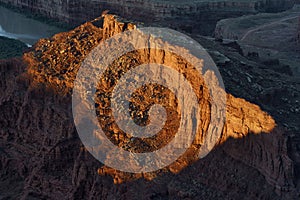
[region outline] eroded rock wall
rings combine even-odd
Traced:
[[[47,17],[58,19],[65,22],[79,24],[99,16],[103,10],[109,9],[112,13],[117,14],[127,19],[135,20],[152,24],[158,24],[187,31],[188,32],[195,32],[203,34],[212,34],[214,26],[218,20],[230,17],[235,17],[250,13],[263,12],[268,11],[272,12],[281,11],[292,7],[293,3],[293,0],[262,0],[240,1],[232,1],[228,0],[220,1],[179,1],[158,1],[154,0],[148,1],[139,0],[125,1],[114,0],[110,1],[78,1],[74,0],[66,1],[55,0],[49,1],[40,0],[34,1],[26,0],[1,0],[1,2],[22,8],[26,8],[35,13],[41,14]]]

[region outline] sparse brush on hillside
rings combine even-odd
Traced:
[[[4,37],[0,36],[0,59],[4,59],[8,58],[21,56],[24,50],[28,48],[27,45],[22,42],[17,40]]]

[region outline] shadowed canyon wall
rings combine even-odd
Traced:
[[[140,21],[146,23],[166,26],[183,30],[189,32],[205,34],[212,34],[216,23],[218,20],[230,17],[235,17],[250,13],[263,12],[273,12],[285,10],[292,7],[294,2],[293,0],[268,0],[232,1],[228,0],[212,1],[206,1],[202,0],[196,1],[160,1],[154,0],[146,1],[140,0],[122,1],[118,0],[106,1],[91,1],[75,0],[65,1],[57,0],[49,1],[39,0],[35,1],[25,0],[0,0],[1,2],[21,8],[25,8],[31,11],[31,12],[40,14],[50,18],[54,18],[68,23],[79,24],[97,17],[100,15],[103,10],[109,9],[110,13],[117,14],[127,19]]]
[[[297,38],[296,39],[299,44],[300,42],[300,18],[299,16],[298,25],[298,29]]]

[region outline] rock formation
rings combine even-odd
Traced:
[[[5,60],[0,63],[0,86],[1,92],[0,107],[3,114],[0,117],[0,184],[6,187],[0,189],[0,197],[14,198],[63,199],[78,198],[83,199],[100,198],[104,199],[119,198],[139,199],[144,198],[162,198],[221,199],[228,198],[239,199],[246,195],[250,198],[273,199],[295,197],[297,191],[295,184],[297,177],[294,171],[295,159],[290,158],[287,130],[283,128],[281,121],[275,122],[276,118],[264,111],[259,106],[228,93],[227,98],[226,120],[218,146],[204,159],[198,160],[196,155],[201,139],[196,139],[188,151],[173,164],[158,172],[136,175],[115,171],[104,166],[90,155],[79,140],[73,121],[71,106],[71,93],[75,77],[82,62],[88,53],[102,41],[127,29],[136,29],[133,23],[119,22],[115,16],[105,15],[102,28],[88,22],[68,32],[58,34],[48,39],[42,39],[20,59]],[[218,51],[228,52],[229,66],[220,70],[231,93],[246,98],[248,92],[252,98],[259,93],[256,100],[261,99],[261,106],[273,114],[277,108],[277,103],[281,101],[276,94],[286,83],[285,77],[269,71],[265,72],[243,57],[244,65],[236,58],[239,54],[226,47],[219,47]],[[156,57],[160,57],[156,51],[141,52],[137,51],[132,53],[130,58],[138,58],[147,62],[154,52]],[[204,121],[211,121],[207,116],[211,111],[208,98],[203,98],[203,111]],[[161,60],[172,66],[179,66],[178,59],[171,59],[167,56]],[[289,117],[297,119],[299,112],[287,113]],[[201,84],[201,79],[192,79],[194,84]],[[116,144],[127,138],[117,137]],[[283,88],[280,94],[293,95],[288,90],[285,94]],[[279,85],[274,88],[268,88],[275,82]],[[204,86],[202,97],[208,94]],[[295,95],[300,93],[296,86],[294,90]],[[188,71],[187,78],[194,75]],[[209,46],[209,41],[202,42]],[[208,129],[203,123],[203,130]],[[118,131],[116,136],[123,136]],[[297,156],[297,149],[292,155]],[[120,59],[120,66],[124,66]],[[276,187],[277,194],[273,192]]]

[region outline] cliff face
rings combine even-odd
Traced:
[[[127,19],[135,20],[151,24],[159,24],[170,27],[183,29],[188,32],[192,32],[204,34],[212,34],[214,26],[218,20],[230,17],[235,17],[250,13],[273,11],[271,12],[282,11],[290,8],[294,5],[294,0],[264,0],[238,1],[232,1],[228,0],[220,1],[185,1],[184,3],[180,1],[139,1],[141,0],[125,1],[114,0],[110,1],[78,1],[74,0],[66,1],[59,1],[55,0],[51,1],[47,1],[39,0],[35,1],[1,0],[1,2],[22,8],[26,8],[30,10],[34,13],[38,13],[47,17],[58,19],[68,23],[79,24],[92,19],[100,15],[103,10],[109,9],[111,13],[115,13]]]
[[[80,142],[73,123],[70,94],[73,86],[74,79],[83,60],[89,52],[103,40],[126,29],[134,29],[135,25],[128,23],[120,23],[114,16],[106,15],[102,27],[98,27],[89,22],[84,24],[69,32],[57,34],[53,38],[40,40],[31,50],[24,55],[23,60],[15,60],[2,61],[0,65],[1,95],[0,106],[3,113],[0,117],[0,135],[1,185],[7,185],[0,192],[3,197],[18,198],[38,198],[63,199],[76,198],[87,199],[100,197],[103,199],[120,198],[138,199],[142,197],[208,199],[240,198],[246,195],[250,198],[271,199],[279,198],[274,192],[274,187],[282,193],[282,198],[286,197],[286,190],[289,198],[295,191],[294,161],[290,159],[287,149],[288,143],[285,130],[277,126],[275,120],[258,106],[229,94],[227,96],[226,121],[219,144],[205,159],[200,160],[196,159],[200,139],[196,139],[187,152],[173,164],[159,172],[135,175],[120,172],[104,167],[89,154]],[[242,81],[237,85],[242,85],[250,91],[263,90],[261,86],[252,89],[254,78],[251,71],[246,74],[237,75],[239,67],[229,65],[224,74],[225,82],[235,81],[235,74]],[[130,57],[142,61],[149,62],[151,57],[159,57],[159,51],[134,52]],[[202,101],[204,121],[210,121],[208,116],[211,112],[205,88]],[[178,63],[178,58],[165,56],[161,60],[167,65],[180,67],[182,63]],[[275,90],[268,94],[261,93],[261,98],[266,98],[266,105],[273,106],[268,102],[276,99]],[[259,84],[266,84],[265,88],[273,82],[266,79]],[[259,76],[279,76],[268,72]],[[187,78],[194,75],[191,71],[187,71]],[[193,79],[193,84],[201,84],[198,79]],[[238,92],[249,93],[241,87]],[[120,62],[118,68],[127,64]],[[118,138],[122,138],[121,133],[117,132]],[[203,123],[203,131],[208,128]],[[246,65],[247,69],[253,68]],[[233,60],[229,62],[238,63]]]

